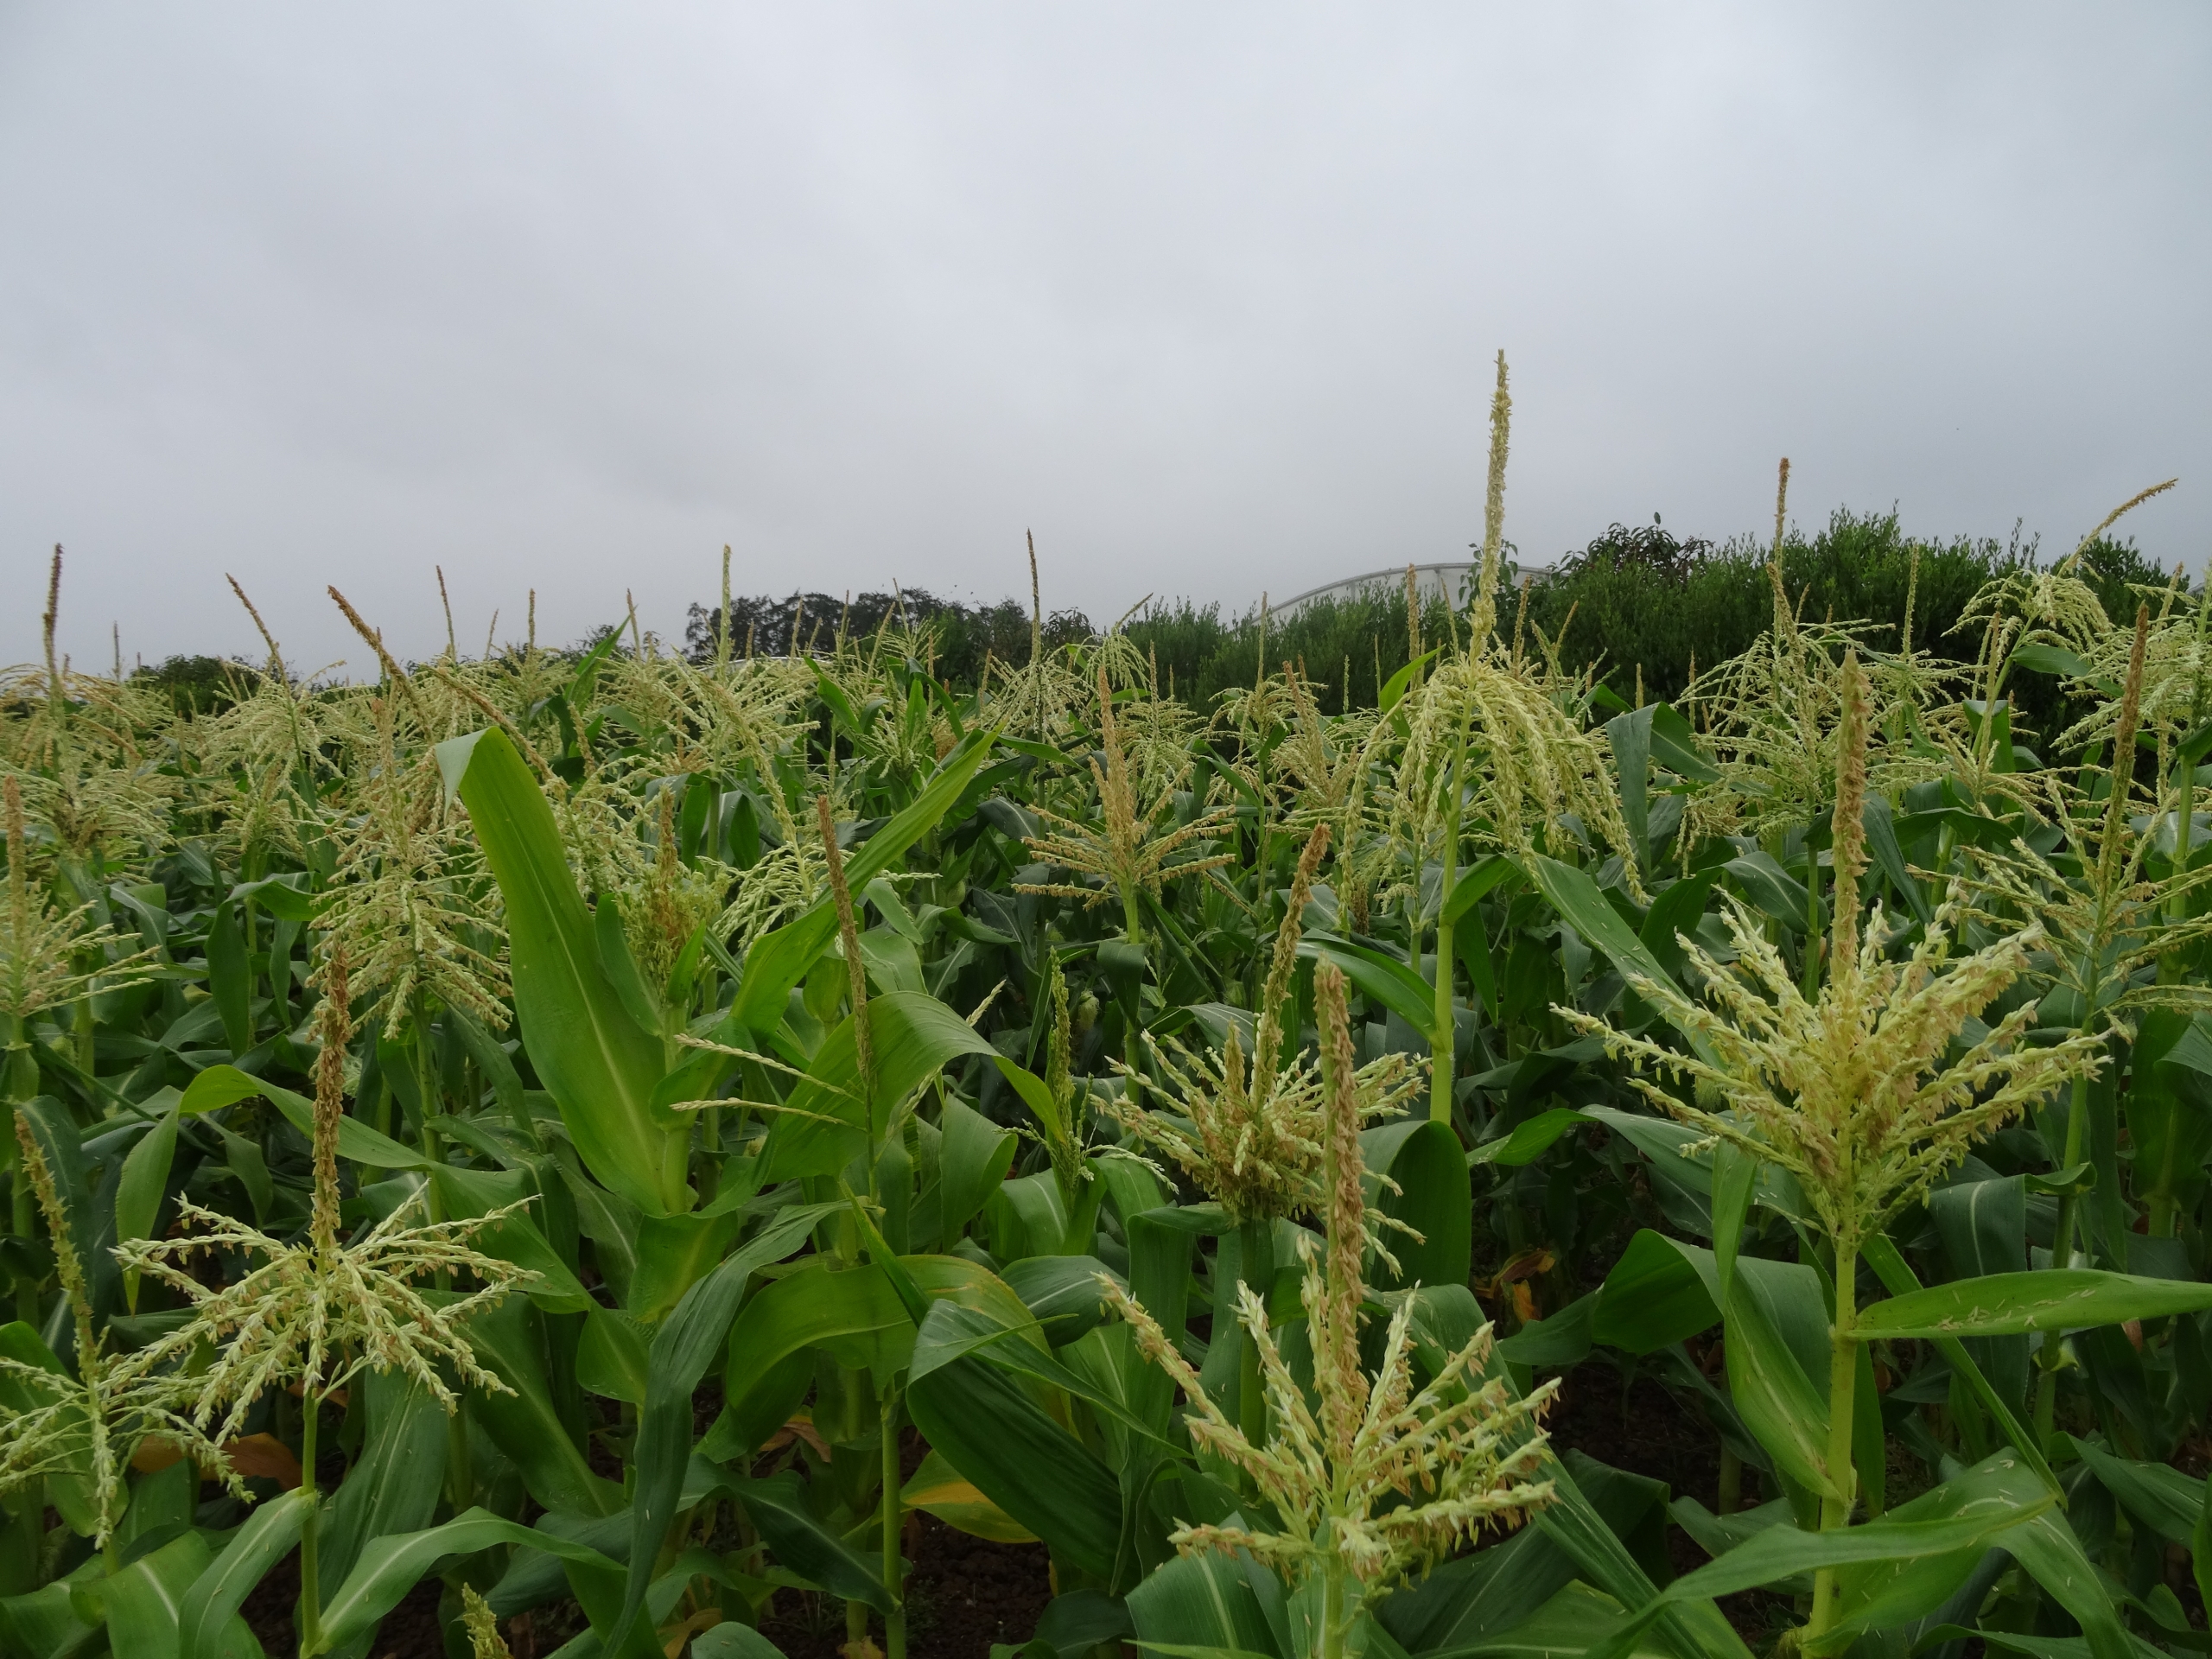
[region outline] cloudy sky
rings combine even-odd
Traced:
[[[1036,531],[1047,601],[1109,618],[1150,591],[1238,606],[1378,566],[1452,556],[1478,533],[1491,354],[1507,351],[1516,397],[1508,535],[1544,560],[1624,519],[1719,537],[1770,519],[1774,461],[1794,459],[1793,517],[1896,505],[1914,532],[2075,537],[2135,488],[2178,473],[2183,486],[2129,521],[2145,549],[2200,566],[2212,541],[2211,10],[2195,3],[2097,6],[842,5],[0,4],[0,661],[35,656],[46,554],[67,544],[61,641],[82,665],[181,652],[258,652],[222,574],[241,579],[300,664],[364,656],[321,591],[334,581],[408,653],[443,644],[433,567],[444,566],[463,642],[518,635],[533,585],[541,639],[566,641],[636,600],[647,626],[676,633],[731,543],[741,592],[907,585],[985,600],[1026,589],[1022,532]]]

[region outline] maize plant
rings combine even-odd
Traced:
[[[620,612],[583,647],[522,643],[403,663],[376,619],[331,592],[364,650],[349,675],[300,676],[236,583],[267,652],[204,702],[59,657],[60,555],[47,575],[43,659],[0,677],[0,1077],[7,1219],[0,1261],[0,1654],[16,1658],[412,1654],[981,1659],[952,1547],[1034,1587],[993,1653],[1068,1659],[1114,1650],[1255,1658],[2201,1653],[2212,1569],[2203,1451],[2212,1433],[2212,811],[2206,597],[2179,575],[2101,599],[2082,560],[2008,569],[1938,638],[1904,616],[1815,616],[1786,575],[1786,495],[1755,594],[1763,636],[1658,702],[1634,663],[1573,665],[1510,564],[1504,513],[1511,404],[1498,361],[1481,551],[1465,593],[1392,613],[1389,662],[1305,662],[1270,626],[1243,680],[1204,704],[1178,697],[1156,619],[1087,634],[1046,613],[1034,550],[1026,638],[954,675],[942,616],[798,601],[772,657],[721,607],[681,652]]]

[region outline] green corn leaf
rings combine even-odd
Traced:
[[[797,1472],[786,1471],[774,1477],[739,1482],[732,1489],[780,1563],[801,1577],[842,1599],[863,1602],[880,1613],[892,1611],[893,1603],[874,1562],[857,1552],[823,1523],[808,1503]]]
[[[532,1547],[517,1547],[511,1552],[507,1568],[486,1597],[495,1616],[504,1618],[544,1605],[565,1594],[569,1587],[563,1559]],[[554,1513],[541,1517],[533,1523],[536,1529],[607,1554],[621,1550],[626,1541],[628,1517],[626,1514],[588,1518]],[[620,1582],[613,1584],[608,1593],[620,1596]]]
[[[1600,1507],[1587,1496],[1567,1465],[1547,1446],[1535,1478],[1553,1483],[1554,1503],[1536,1512],[1532,1524],[1537,1533],[1570,1560],[1585,1579],[1625,1607],[1643,1609],[1656,1603],[1658,1589]],[[1649,1618],[1659,1620],[1665,1642],[1682,1659],[1750,1659],[1749,1651],[1715,1605],[1691,1598],[1679,1604],[1657,1606]],[[1484,1366],[1481,1381],[1519,1392],[1508,1368],[1517,1360],[1503,1344],[1493,1349]],[[1573,1327],[1584,1318],[1572,1310],[1589,1306],[1586,1297],[1554,1318],[1554,1327]],[[1547,1334],[1570,1338],[1561,1347],[1571,1347],[1575,1333],[1570,1329]],[[1551,1363],[1545,1357],[1516,1363]]]
[[[1681,994],[1676,981],[1610,902],[1586,873],[1537,854],[1527,861],[1527,874],[1558,912],[1584,940],[1605,955],[1624,974],[1639,976]],[[1706,1039],[1695,1033],[1684,1033],[1694,1052],[1709,1062],[1716,1058]]]
[[[1548,1456],[1538,1476],[1554,1483],[1556,1502],[1536,1514],[1534,1523],[1541,1534],[1564,1552],[1587,1580],[1624,1605],[1642,1610],[1636,1629],[1637,1634],[1656,1622],[1667,1643],[1682,1659],[1749,1659],[1749,1651],[1712,1601],[1692,1596],[1664,1596],[1560,1462]]]
[[[2205,1484],[2200,1491],[2197,1514],[2190,1532],[2190,1542],[2193,1577],[2206,1605],[2212,1606],[2212,1474],[2208,1474]]]
[[[692,1659],[784,1659],[782,1650],[758,1630],[734,1618],[726,1618],[692,1638],[690,1651]]]
[[[782,1421],[763,1424],[758,1404],[780,1392],[778,1370],[788,1357],[818,1350],[837,1364],[887,1377],[907,1367],[914,1352],[915,1325],[889,1279],[874,1265],[835,1269],[819,1256],[809,1258],[799,1270],[770,1283],[747,1302],[728,1330],[726,1395],[732,1417],[771,1429]],[[1041,1348],[1045,1342],[1018,1295],[982,1265],[957,1256],[901,1257],[900,1266],[926,1297],[952,1299],[991,1314],[1000,1326],[1028,1328],[1028,1338]]]
[[[1823,1650],[1842,1647],[1859,1631],[1904,1625],[1940,1610],[1979,1565],[1985,1552],[1976,1545],[1955,1554],[1913,1556],[1844,1566],[1837,1573],[1839,1624],[1829,1634]],[[2008,1448],[1891,1511],[1887,1521],[1901,1522],[2005,1516],[2035,1509],[2049,1497],[2037,1473]]]
[[[1822,1497],[1834,1497],[1837,1488],[1827,1467],[1827,1402],[1771,1320],[1761,1299],[1751,1291],[1740,1261],[1726,1296],[1725,1356],[1732,1400],[1746,1426],[1775,1459],[1780,1471]]]
[[[942,1242],[950,1246],[1003,1182],[1017,1149],[1017,1137],[957,1099],[947,1096],[940,1112],[939,1173]],[[1013,1064],[997,1056],[999,1066],[1003,1071]],[[1017,1067],[1023,1077],[1033,1076]]]
[[[1953,1278],[1962,1280],[2025,1269],[2028,1265],[2025,1179],[2016,1176],[2002,1179],[1961,1182],[1930,1193],[1927,1201]],[[1974,1357],[2008,1400],[2024,1400],[2028,1393],[2029,1343],[2024,1336],[1970,1338]]]
[[[747,952],[732,1016],[751,1030],[773,1031],[781,1022],[787,993],[798,985],[836,932],[836,917],[827,898],[810,912],[760,938]],[[886,823],[845,861],[849,885],[856,891],[886,871],[957,804],[988,757],[998,734],[994,730],[972,733],[948,754],[916,799]]]
[[[756,1409],[760,1400],[780,1392],[778,1368],[791,1356],[819,1351],[842,1367],[890,1374],[903,1367],[911,1352],[912,1324],[880,1270],[872,1266],[838,1269],[811,1257],[798,1271],[765,1285],[741,1310],[728,1333],[726,1398],[729,1414],[766,1431],[781,1425],[766,1421]]]
[[[1496,969],[1489,934],[1478,914],[1468,925],[1458,929],[1454,938],[1455,952],[1468,971],[1470,983],[1482,1007],[1495,1010],[1499,1003]]]
[[[239,904],[251,900],[279,918],[296,924],[314,921],[327,900],[309,890],[310,877],[303,873],[288,873],[236,885],[230,889],[229,900]]]
[[[1454,1653],[1543,1654],[1548,1632],[1554,1637],[1548,1651],[1575,1654],[1617,1622],[1623,1610],[1618,1600],[1577,1580],[1575,1565],[1540,1529],[1524,1528],[1497,1544],[1440,1566],[1423,1581],[1387,1599],[1377,1610],[1379,1618],[1403,1649],[1415,1654]],[[1577,1613],[1603,1613],[1604,1624],[1585,1632],[1571,1615],[1555,1623],[1546,1615],[1547,1605],[1565,1595],[1585,1603]],[[1617,1533],[1632,1530],[1632,1523],[1615,1495],[1630,1490],[1618,1484],[1592,1500]],[[1673,1659],[1672,1651],[1652,1638],[1648,1652],[1662,1659]]]
[[[349,1115],[340,1118],[339,1130],[340,1156],[352,1162],[379,1168],[415,1168],[426,1166],[423,1154],[393,1140]],[[219,1080],[224,1092],[251,1082],[251,1091],[269,1100],[295,1128],[311,1140],[314,1134],[314,1102],[307,1096],[248,1076],[229,1066],[214,1066],[195,1081],[194,1086],[213,1073],[227,1074]]]
[[[1410,688],[1415,677],[1439,653],[1440,646],[1417,657],[1390,676],[1380,689],[1378,696],[1378,712],[1386,716],[1397,706]]]
[[[537,1132],[527,1109],[524,1088],[511,1056],[490,1031],[464,1011],[448,1007],[442,1016],[457,1033],[493,1091],[499,1110],[536,1142]]]
[[[1896,833],[1894,810],[1886,797],[1870,791],[1863,815],[1868,845],[1891,882],[1902,895],[1917,919],[1924,925],[1933,921],[1933,912],[1917,881],[1912,878]]]
[[[880,1141],[891,1110],[953,1059],[969,1053],[996,1056],[989,1043],[944,1005],[920,993],[895,992],[869,999],[867,1007],[875,1074],[874,1121],[863,1112],[852,1021],[849,1016],[824,1039],[772,1127],[762,1178],[764,1186],[798,1175],[836,1173]]]
[[[1078,1370],[1053,1357],[1045,1346],[1039,1325],[1027,1319],[1011,1324],[1001,1309],[985,1311],[944,1300],[932,1306],[917,1333],[912,1369],[917,1375],[926,1375],[974,1356],[1014,1376],[1026,1377],[1088,1402],[1103,1417],[1171,1455],[1179,1450],[1176,1444],[1129,1411],[1117,1395],[1086,1379]]]
[[[2088,681],[2094,677],[2091,664],[2076,653],[2056,645],[2037,643],[2016,646],[2010,653],[2010,661],[2013,665],[2078,681]],[[2116,696],[2118,688],[2113,687],[2111,693]]]
[[[579,1382],[590,1392],[641,1408],[645,1403],[649,1371],[650,1333],[640,1320],[594,1304],[579,1338],[576,1357],[576,1373]]]
[[[423,1575],[442,1560],[505,1544],[523,1546],[559,1556],[569,1568],[570,1580],[604,1643],[613,1630],[627,1630],[628,1639],[601,1649],[628,1659],[649,1659],[660,1652],[649,1623],[641,1616],[624,1625],[613,1623],[605,1593],[622,1570],[597,1550],[495,1516],[478,1507],[426,1530],[371,1540],[341,1588],[323,1607],[324,1641],[318,1652],[339,1647],[370,1632]]]
[[[1272,1573],[1212,1551],[1200,1555],[1173,1557],[1128,1592],[1126,1604],[1135,1629],[1135,1644],[1147,1650],[1179,1654],[1261,1656],[1264,1659],[1294,1659],[1279,1631],[1287,1632],[1284,1591]]]
[[[1419,1032],[1427,1033],[1434,1023],[1436,991],[1419,975],[1395,957],[1323,933],[1307,933],[1298,944],[1299,957],[1333,963],[1357,990],[1395,1013]]]
[[[1453,1659],[1574,1659],[1619,1625],[1624,1613],[1620,1602],[1578,1580],[1563,1586],[1525,1619],[1502,1631],[1449,1649]],[[1641,1633],[1632,1651],[1635,1659],[1677,1659],[1673,1649],[1649,1630]]]
[[[71,1578],[55,1580],[37,1589],[0,1598],[0,1641],[8,1643],[10,1652],[39,1656],[43,1659],[65,1659],[89,1648],[99,1630],[79,1617],[73,1600]],[[34,1529],[29,1533],[28,1554],[13,1564],[20,1575],[25,1562],[36,1566],[39,1534]],[[25,1531],[20,1521],[10,1528],[5,1537],[11,1545],[22,1537]],[[87,1563],[77,1569],[75,1577],[87,1577],[105,1563]],[[27,1509],[34,1522],[42,1517]]]
[[[1469,1167],[1494,1164],[1514,1168],[1533,1162],[1559,1140],[1579,1125],[1596,1121],[1585,1113],[1564,1107],[1550,1109],[1519,1124],[1506,1135],[1478,1145],[1465,1154],[1465,1160]]]
[[[927,1356],[917,1354],[906,1395],[911,1414],[931,1446],[1001,1510],[1072,1563],[1109,1581],[1116,1576],[1124,1531],[1120,1484],[1111,1469],[1042,1409],[1017,1377],[954,1344]]]
[[[1765,915],[1800,935],[1807,930],[1810,899],[1805,885],[1787,872],[1769,855],[1762,850],[1732,859],[1722,868],[1736,880],[1749,904]]]
[[[2026,1260],[2026,1213],[2024,1184],[2021,1177],[1965,1182],[1931,1192],[1928,1203],[1952,1268],[1963,1281],[2023,1271]]]
[[[1874,1304],[1859,1313],[1856,1327],[1861,1339],[2006,1335],[2034,1331],[2082,1329],[2212,1308],[2212,1285],[2139,1277],[2088,1269],[2050,1269],[1996,1274],[1925,1288]]]
[[[1001,1275],[1037,1321],[1047,1342],[1055,1348],[1066,1346],[1105,1319],[1103,1294],[1097,1281],[1101,1274],[1119,1282],[1119,1276],[1096,1257],[1086,1255],[1040,1255],[1006,1264]]]
[[[643,1032],[658,1033],[664,1013],[655,993],[646,985],[629,944],[618,898],[609,892],[596,894],[592,908],[592,927],[599,968],[626,1012]]]
[[[1520,874],[1518,868],[1510,860],[1500,855],[1488,855],[1476,861],[1459,879],[1443,906],[1442,920],[1454,924],[1470,911],[1476,903],[1506,880]]]
[[[524,1268],[537,1276],[524,1286],[532,1302],[551,1313],[580,1313],[592,1302],[589,1295],[526,1211],[512,1213],[479,1230],[471,1240],[475,1248]],[[448,1219],[478,1217],[524,1198],[526,1192],[523,1173],[468,1169],[442,1163],[429,1166],[428,1177]]]
[[[1096,1194],[1090,1192],[1078,1200],[1078,1216],[1070,1216],[1057,1179],[1050,1171],[1040,1172],[1007,1180],[990,1195],[983,1211],[990,1247],[1001,1263],[1060,1253],[1086,1253],[1091,1245],[1090,1222],[1095,1222]]]
[[[1604,729],[1613,756],[1621,807],[1639,870],[1649,869],[1648,810],[1652,725],[1656,706],[1649,705],[1606,721]]]
[[[248,1195],[257,1223],[266,1221],[274,1200],[274,1189],[259,1141],[238,1135],[219,1122],[213,1126],[224,1147],[226,1166]]]
[[[130,1561],[192,1527],[197,1512],[200,1471],[189,1460],[181,1459],[155,1472],[141,1476],[131,1488],[129,1503],[113,1537],[119,1557]]]
[[[195,1530],[188,1530],[118,1571],[75,1588],[81,1611],[100,1613],[113,1653],[156,1659],[178,1659],[181,1642],[180,1618],[185,1597],[209,1565],[212,1554],[204,1536]],[[226,1633],[226,1646],[234,1643],[245,1623],[234,1617]]]
[[[676,1510],[691,1446],[691,1396],[724,1342],[754,1273],[798,1250],[817,1224],[837,1205],[819,1205],[785,1210],[709,1274],[694,1283],[654,1337],[648,1356],[646,1395],[632,1454],[631,1566],[617,1628],[627,1630],[642,1608],[653,1563]]]
[[[1721,1141],[1713,1147],[1713,1239],[1717,1285],[1724,1300],[1731,1286],[1740,1247],[1742,1229],[1758,1183],[1758,1162],[1732,1142]]]
[[[636,1266],[624,1301],[626,1312],[650,1325],[658,1325],[678,1303],[688,1289],[720,1261],[742,1229],[744,1217],[729,1211],[716,1214],[702,1211],[664,1217],[642,1216],[639,1224]]]
[[[1958,1338],[1940,1335],[1929,1340],[1995,1421],[1999,1433],[2032,1469],[2047,1489],[2056,1494],[2062,1488],[2038,1447],[2034,1434],[2018,1421],[2012,1407],[1993,1387]],[[1921,1287],[1909,1264],[1886,1235],[1871,1234],[1862,1244],[1862,1255],[1894,1297],[1917,1293]]]
[[[1670,975],[1679,973],[1685,959],[1681,937],[1693,935],[1705,911],[1707,893],[1719,874],[1719,869],[1708,869],[1675,881],[1656,897],[1637,931],[1637,938]]]
[[[1688,720],[1669,703],[1654,703],[1650,733],[1652,760],[1685,780],[1700,783],[1718,782],[1722,776],[1718,767],[1700,746]]]
[[[2088,1557],[2063,1514],[2046,1506],[2005,1536],[2004,1547],[2026,1572],[2080,1625],[2093,1659],[2136,1659],[2138,1646],[2128,1634],[2100,1573]]]
[[[478,1361],[499,1378],[512,1393],[474,1389],[470,1395],[470,1417],[516,1465],[531,1496],[547,1510],[585,1516],[605,1516],[619,1512],[625,1502],[621,1488],[592,1471],[555,1398],[541,1314],[523,1298],[512,1297],[473,1313],[462,1328]]]
[[[90,1289],[96,1312],[110,1309],[119,1286],[120,1270],[108,1248],[113,1243],[114,1211],[94,1203],[86,1175],[85,1147],[77,1125],[64,1105],[52,1096],[43,1096],[15,1105],[19,1122],[30,1132],[54,1177],[67,1217],[70,1235]],[[12,1164],[20,1159],[11,1136],[7,1156]]]
[[[2051,1637],[1942,1624],[1919,1633],[1923,1651],[1939,1652],[1948,1643],[1980,1641],[1986,1654],[2022,1656],[2024,1659],[2095,1659],[2090,1643],[2081,1637]],[[2135,1659],[2159,1659],[2162,1650],[2139,1641],[2133,1651]]]
[[[1638,1231],[1610,1271],[1596,1296],[1590,1332],[1592,1339],[1639,1356],[1658,1351],[1710,1328],[1720,1320],[1720,1292],[1716,1268],[1710,1276],[1700,1271],[1702,1250],[1648,1229]]]
[[[511,948],[514,997],[524,1046],[586,1163],[599,1179],[649,1214],[677,1214],[692,1205],[684,1170],[691,1126],[688,1118],[652,1101],[664,1069],[661,1042],[632,1017],[602,967],[595,925],[570,874],[557,826],[537,781],[503,731],[493,728],[440,744],[436,753],[448,788],[461,798],[505,903]]]
[[[1640,1230],[1596,1294],[1591,1333],[1595,1340],[1639,1355],[1656,1353],[1719,1323],[1725,1296],[1718,1254],[1649,1230]],[[1804,1264],[1740,1256],[1729,1282],[1742,1279],[1802,1370],[1826,1375],[1827,1321],[1818,1274]]]
[[[2056,1499],[2046,1492],[2028,1507],[2012,1504],[1954,1518],[1921,1521],[1880,1521],[1860,1526],[1810,1533],[1783,1525],[1769,1528],[1719,1559],[1677,1580],[1604,1639],[1588,1648],[1585,1659],[1627,1659],[1641,1633],[1666,1607],[1682,1601],[1734,1594],[1795,1574],[1853,1565],[1898,1562],[1980,1550],[2001,1539],[2003,1548],[2013,1548],[2021,1524],[2048,1510]]]
[[[319,1577],[325,1599],[334,1596],[370,1539],[420,1529],[430,1525],[442,1495],[448,1443],[448,1421],[439,1402],[417,1383],[396,1372],[369,1371],[352,1385],[363,1393],[367,1425],[359,1452],[332,1499],[321,1529]]]
[[[2095,1444],[2069,1436],[2071,1445],[2100,1482],[2130,1514],[2171,1542],[2190,1545],[2202,1522],[2205,1483],[2191,1478],[2169,1465],[2121,1459]]]
[[[233,1057],[244,1056],[253,1046],[251,1008],[252,985],[243,931],[238,919],[236,906],[227,899],[217,906],[207,941],[207,985],[219,1013],[225,1036]]]
[[[898,990],[918,992],[927,989],[920,953],[913,941],[888,928],[876,927],[861,931],[856,938],[871,988],[879,993]]]
[[[240,1609],[264,1575],[289,1554],[298,1541],[309,1501],[305,1492],[296,1490],[256,1504],[238,1532],[184,1592],[178,1611],[178,1649],[182,1659],[228,1659],[228,1632]]]
[[[179,1109],[173,1107],[134,1145],[125,1159],[115,1196],[116,1236],[120,1242],[150,1237],[172,1167],[179,1126]],[[123,1277],[127,1305],[135,1313],[138,1274],[127,1270]]]
[[[1465,1286],[1471,1272],[1472,1205],[1470,1184],[1460,1142],[1450,1126],[1425,1117],[1368,1129],[1361,1136],[1366,1169],[1382,1184],[1372,1202],[1382,1213],[1411,1228],[1414,1236],[1391,1232],[1387,1242],[1401,1268],[1395,1276],[1378,1255],[1370,1276],[1379,1287]]]
[[[1064,1133],[1060,1108],[1046,1083],[1029,1070],[1001,1054],[994,1056],[996,1067],[1037,1119],[1049,1141]]]
[[[187,1086],[177,1105],[182,1116],[196,1116],[262,1095],[264,1085],[261,1081],[229,1065],[215,1065],[199,1072]]]

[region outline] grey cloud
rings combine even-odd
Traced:
[[[518,632],[528,587],[556,640],[616,614],[632,588],[649,625],[673,632],[730,542],[747,590],[914,584],[994,599],[1020,586],[1022,530],[1037,529],[1050,600],[1110,615],[1147,590],[1241,604],[1395,561],[1449,556],[1478,531],[1489,353],[1509,351],[1517,398],[1508,533],[1537,557],[1651,512],[1709,534],[1759,523],[1777,454],[1793,455],[1799,517],[1895,504],[1925,533],[2030,529],[2065,542],[2142,484],[2179,472],[2186,484],[2130,521],[2146,548],[2199,563],[2211,531],[2205,190],[2212,22],[2200,8],[1262,7],[113,6],[0,9],[0,657],[33,655],[44,550],[70,545],[65,647],[105,663],[110,620],[144,654],[254,648],[220,573],[245,581],[301,662],[360,655],[321,591],[334,580],[407,651],[442,643],[431,566],[445,565],[465,639]]]

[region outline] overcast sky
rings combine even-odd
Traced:
[[[365,656],[322,592],[335,581],[406,654],[443,645],[433,566],[444,565],[465,648],[519,634],[534,585],[541,639],[569,641],[636,599],[647,626],[679,635],[686,601],[712,598],[726,542],[740,592],[917,586],[969,599],[1027,594],[1022,532],[1035,530],[1047,602],[1108,620],[1150,591],[1242,606],[1378,566],[1451,557],[1479,533],[1491,354],[1508,352],[1516,399],[1507,534],[1542,561],[1624,519],[1718,537],[1770,521],[1775,459],[1794,459],[1793,518],[1896,505],[1916,534],[2035,532],[2066,548],[2120,498],[2177,473],[2183,485],[2128,521],[2145,549],[2199,566],[2212,542],[2212,10],[2198,3],[2082,6],[848,5],[0,3],[0,661],[35,657],[47,553],[67,543],[63,647],[103,668],[118,622],[125,656],[260,651],[222,575],[239,577],[300,665]]]

